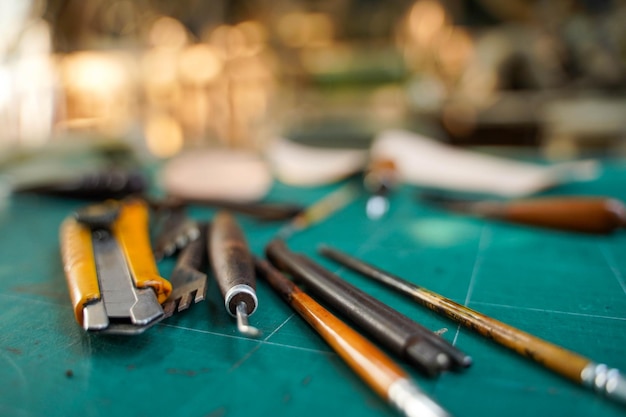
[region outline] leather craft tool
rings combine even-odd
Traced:
[[[176,265],[169,279],[173,289],[169,297],[163,305],[164,313],[164,318],[169,317],[176,312],[180,312],[189,308],[191,304],[205,300],[207,278],[206,274],[202,272],[206,264],[207,252],[206,248],[207,230],[208,225],[203,223],[198,226],[199,235],[196,239],[192,241],[182,250],[178,256]]]
[[[143,174],[135,170],[111,167],[107,167],[99,171],[86,173],[70,179],[60,180],[42,181],[35,184],[21,186],[16,186],[14,192],[25,193],[41,194],[68,198],[85,199],[92,200],[119,199],[134,195],[138,195],[144,192],[148,186],[148,181]]]
[[[425,288],[418,286],[339,251],[323,246],[320,251],[323,255],[369,278],[373,279],[409,296],[422,305],[461,324],[485,337],[510,349],[577,383],[589,388],[618,402],[626,405],[626,380],[617,369],[610,369],[606,365],[596,363],[582,356],[522,331],[455,302]]]
[[[295,217],[278,231],[277,237],[284,240],[290,237],[294,234],[324,219],[343,208],[355,199],[359,194],[359,187],[352,182],[348,182],[298,213]]]
[[[224,299],[225,308],[229,314],[237,319],[237,327],[240,333],[255,337],[259,335],[260,331],[248,323],[248,317],[256,311],[258,304],[256,293],[256,283],[253,260],[246,239],[242,230],[233,215],[225,211],[217,212],[212,222],[209,234],[209,256],[214,275]]]
[[[278,221],[290,219],[294,217],[304,210],[304,207],[297,204],[290,203],[258,202],[242,202],[233,200],[229,200],[208,198],[184,198],[172,196],[168,196],[161,199],[149,199],[151,207],[158,211],[163,210],[172,210],[191,205],[207,207],[223,210],[246,215],[260,221]]]
[[[174,206],[170,207],[157,207],[157,219],[155,227],[156,231],[154,241],[154,256],[158,262],[166,257],[170,257],[190,243],[198,238],[200,233],[197,222],[187,216],[185,206]]]
[[[275,239],[267,245],[265,250],[267,258],[279,269],[292,275],[295,279],[304,283],[310,291],[356,324],[382,345],[414,366],[428,376],[435,376],[444,370],[465,368],[471,365],[471,359],[437,335],[388,306],[365,293],[303,256],[291,252],[282,241]]]
[[[85,330],[92,332],[133,335],[142,332],[163,318],[161,303],[165,301],[171,292],[171,284],[159,276],[150,245],[148,231],[148,207],[141,199],[119,202],[111,200],[104,203],[89,206],[80,210],[63,222],[60,232],[61,250],[64,268],[76,319]]]
[[[540,227],[586,233],[599,234],[608,234],[626,225],[626,208],[622,202],[615,199],[602,197],[546,197],[505,201],[489,200],[473,200],[451,197],[430,193],[422,193],[421,198],[424,202],[456,212],[464,213],[480,217]]]
[[[410,378],[408,374],[389,357],[368,340],[320,305],[274,268],[267,261],[256,258],[255,262],[256,270],[281,296],[290,306],[300,314],[360,377],[381,397],[392,405],[405,416],[418,417],[444,417],[449,415],[445,410],[425,394]]]

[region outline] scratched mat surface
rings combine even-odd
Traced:
[[[259,310],[250,320],[264,333],[258,340],[238,336],[232,319],[223,309],[215,282],[210,282],[206,301],[162,322],[138,337],[109,337],[85,334],[74,320],[59,255],[58,225],[80,203],[34,196],[19,196],[6,201],[0,215],[0,416],[179,416],[242,417],[280,415],[361,417],[395,415],[281,299],[263,282],[258,283]],[[292,250],[307,253],[361,288],[435,331],[472,356],[475,364],[463,373],[447,373],[431,381],[404,366],[424,389],[455,416],[619,416],[626,410],[413,303],[402,296],[327,262],[315,253],[317,245],[325,242],[500,320],[600,362],[626,370],[626,229],[610,236],[588,236],[491,222],[446,213],[418,204],[412,187],[403,187],[393,198],[390,213],[379,221],[370,221],[364,216],[365,195],[325,221],[288,239]],[[611,195],[626,200],[626,166],[611,162],[597,181],[558,188],[550,193]],[[277,184],[267,200],[311,203],[334,188],[296,189]],[[281,224],[264,224],[239,216],[254,252],[259,254]],[[158,265],[164,277],[170,274],[174,261],[168,260]],[[210,218],[213,211],[195,208],[193,217]]]

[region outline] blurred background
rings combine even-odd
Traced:
[[[188,148],[212,145],[261,150],[276,136],[319,146],[367,147],[376,133],[390,127],[412,129],[456,145],[536,146],[548,158],[568,159],[588,151],[608,155],[626,155],[626,1],[620,0],[417,0],[233,0],[229,1],[99,0],[0,0],[0,149],[34,148],[75,137],[85,141],[106,138],[127,141],[158,158],[168,158]]]

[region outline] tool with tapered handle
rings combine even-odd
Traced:
[[[453,301],[425,288],[416,285],[342,252],[327,246],[320,247],[320,253],[340,264],[409,296],[422,305],[458,323],[503,346],[508,348],[577,383],[590,388],[599,393],[626,406],[626,380],[618,369],[610,368],[603,364],[597,363],[585,357],[520,330]]]
[[[225,211],[220,211],[213,219],[209,235],[209,256],[214,275],[224,299],[225,308],[229,314],[237,319],[237,327],[240,333],[253,337],[259,335],[259,330],[248,323],[248,317],[256,311],[258,304],[256,293],[256,283],[253,260],[244,233],[233,215]]]
[[[507,201],[483,200],[475,201],[426,193],[421,195],[422,201],[453,211],[481,217],[546,228],[596,234],[608,234],[626,225],[626,208],[622,202],[616,199],[600,197],[549,197]]]
[[[259,275],[265,279],[298,314],[306,320],[315,330],[364,381],[381,397],[390,403],[403,414],[410,417],[444,417],[449,415],[445,410],[425,394],[395,362],[368,340],[316,302],[266,261],[256,258],[255,263]]]

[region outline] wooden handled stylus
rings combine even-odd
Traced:
[[[626,225],[626,208],[622,202],[613,198],[595,197],[548,197],[507,201],[472,201],[428,194],[421,195],[423,201],[450,210],[482,217],[541,227],[587,233],[602,234],[608,234]]]
[[[593,361],[588,358],[539,338],[453,301],[423,287],[416,285],[365,262],[330,247],[324,246],[319,249],[321,254],[367,277],[382,283],[402,293],[406,294],[422,305],[444,316],[517,353],[577,383],[590,388],[599,393],[626,406],[626,379],[618,370]]]
[[[370,342],[311,298],[266,261],[256,258],[255,264],[258,274],[266,280],[296,312],[308,322],[316,331],[363,380],[380,396],[391,404],[406,416],[417,417],[444,417],[449,415],[444,409],[426,395],[392,359]]]

